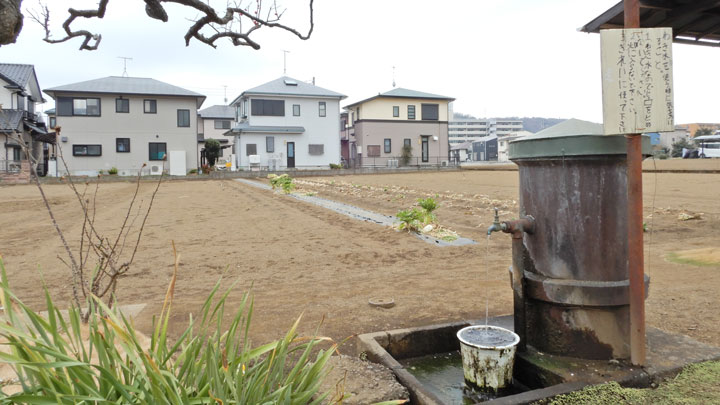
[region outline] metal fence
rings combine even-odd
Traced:
[[[431,156],[424,159],[421,157],[411,157],[407,158],[397,157],[360,157],[353,159],[343,159],[343,166],[346,168],[360,168],[364,167],[387,168],[414,167],[433,167],[456,166],[460,163],[446,156]]]
[[[20,173],[22,169],[21,161],[17,160],[0,160],[0,173]]]

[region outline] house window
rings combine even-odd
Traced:
[[[324,152],[324,145],[322,144],[309,144],[309,149],[308,151],[309,155],[322,155]]]
[[[73,145],[73,156],[102,156],[102,145]]]
[[[100,98],[81,98],[59,97],[57,103],[57,116],[100,116]]]
[[[266,136],[266,152],[269,153],[274,153],[274,136]]]
[[[412,146],[412,142],[410,138],[405,138],[404,141],[404,146],[406,147],[410,147]]]
[[[145,100],[144,101],[144,113],[156,114],[157,112],[157,101],[155,100],[147,99]]]
[[[55,128],[57,126],[56,117],[49,117],[49,124],[50,128]]]
[[[368,145],[367,148],[367,153],[368,157],[379,157],[380,155],[380,145]]]
[[[422,120],[439,120],[439,104],[422,104],[421,107]]]
[[[190,111],[186,109],[178,109],[177,112],[177,126],[180,127],[189,127],[190,125]]]
[[[24,110],[25,108],[25,97],[19,94],[17,96],[17,109],[20,110]]]
[[[14,161],[18,161],[22,160],[21,157],[21,148],[19,147],[14,147],[13,150],[13,159]]]
[[[121,153],[129,153],[130,151],[130,138],[116,138],[116,152]]]
[[[384,153],[391,153],[391,140],[390,138],[386,138],[385,140],[384,138]]]
[[[114,101],[116,101],[116,113],[129,113],[129,99],[118,98]]]
[[[416,106],[414,105],[408,105],[407,109],[408,119],[409,120],[415,120],[416,118]]]
[[[164,160],[166,156],[166,143],[154,143],[150,142],[149,145],[149,160]]]
[[[257,155],[257,145],[255,144],[247,144],[246,147],[246,155],[248,156],[253,155]]]
[[[251,99],[251,114],[254,116],[285,116],[284,106],[285,104],[283,100],[273,100],[255,99]]]
[[[293,116],[299,116],[301,115],[300,111],[300,105],[298,104],[294,104],[293,107]]]
[[[230,129],[231,125],[231,121],[227,120],[214,120],[214,125],[215,129]]]
[[[319,102],[319,116],[322,117],[326,117],[326,102]]]
[[[399,106],[393,106],[393,117],[399,117]]]

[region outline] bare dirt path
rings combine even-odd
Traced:
[[[339,339],[358,333],[464,319],[478,319],[484,316],[485,287],[490,288],[490,315],[510,314],[512,306],[507,270],[510,263],[510,244],[505,235],[492,235],[489,258],[485,257],[485,245],[437,248],[411,236],[376,225],[362,222],[286,197],[228,180],[221,181],[166,182],[160,189],[132,275],[122,279],[118,298],[125,304],[144,303],[149,304],[136,322],[142,331],[149,332],[153,313],[158,313],[173,267],[171,240],[175,241],[181,256],[181,272],[176,291],[174,331],[181,329],[190,313],[197,310],[217,280],[224,275],[225,285],[238,280],[231,302],[252,286],[255,300],[253,335],[257,344],[280,335],[304,312],[303,332],[310,334],[325,316],[320,333]],[[648,301],[648,322],[665,330],[687,334],[704,342],[720,345],[720,268],[666,262],[666,252],[720,245],[720,174],[657,174],[656,210],[650,252],[651,295]],[[436,196],[441,205],[437,212],[440,222],[462,235],[482,242],[494,206],[499,206],[507,219],[517,213],[517,172],[462,171],[302,179],[299,190],[391,215],[410,206],[420,197]],[[69,270],[56,258],[63,252],[34,186],[0,187],[0,251],[19,297],[41,310],[43,301],[41,287],[43,279],[55,297],[67,303],[70,297]],[[99,187],[99,221],[109,230],[121,224],[133,185],[129,183],[104,183]],[[56,214],[70,239],[77,239],[81,224],[77,201],[65,185],[47,185],[46,190]],[[366,301],[372,297],[393,297],[397,305],[390,309],[371,308]],[[650,215],[654,173],[645,175],[646,215]],[[702,220],[679,221],[676,216],[683,210],[705,213]],[[154,184],[143,183],[142,195],[146,202]],[[485,265],[490,270],[490,280],[485,280]]]

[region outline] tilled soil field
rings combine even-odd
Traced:
[[[239,281],[229,299],[239,301],[243,291],[251,290],[256,301],[252,335],[257,344],[282,335],[302,313],[301,333],[313,333],[324,318],[319,333],[340,340],[359,333],[484,317],[486,293],[490,296],[490,316],[512,312],[508,270],[511,261],[509,236],[493,233],[486,256],[485,232],[492,219],[492,207],[498,207],[504,219],[517,215],[518,172],[473,170],[296,179],[298,193],[309,193],[390,215],[414,205],[418,198],[434,197],[440,204],[437,214],[439,224],[479,243],[471,246],[437,247],[391,228],[358,221],[278,193],[262,190],[231,180],[197,181],[168,181],[161,186],[147,223],[141,245],[130,273],[119,282],[118,299],[122,304],[148,304],[135,321],[140,330],[149,333],[153,316],[160,310],[173,267],[172,240],[180,252],[180,273],[176,288],[172,329],[176,334],[222,276],[224,285]],[[645,175],[646,255],[647,272],[652,278],[647,314],[649,324],[720,346],[720,266],[679,263],[667,260],[670,253],[695,249],[717,249],[720,244],[720,174],[660,173]],[[45,283],[58,301],[68,303],[71,296],[70,271],[60,260],[65,254],[35,185],[0,187],[0,251],[15,291],[26,302],[40,310],[44,300],[41,286]],[[97,193],[97,223],[102,232],[112,232],[123,221],[134,187],[133,183],[101,183]],[[83,218],[78,202],[66,184],[44,186],[56,219],[76,250]],[[393,298],[396,305],[389,309],[370,307],[367,301],[372,298]],[[139,197],[147,205],[155,183],[143,181]],[[352,339],[340,351],[355,355]],[[678,219],[683,214],[700,218],[689,220]],[[717,258],[717,253],[705,252],[703,257]]]

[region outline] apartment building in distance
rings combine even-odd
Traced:
[[[501,119],[490,118],[492,119],[454,119],[448,123],[448,130],[449,142],[453,144],[478,141],[487,136],[496,136],[499,138],[514,135],[523,130],[523,124],[522,120]]]

